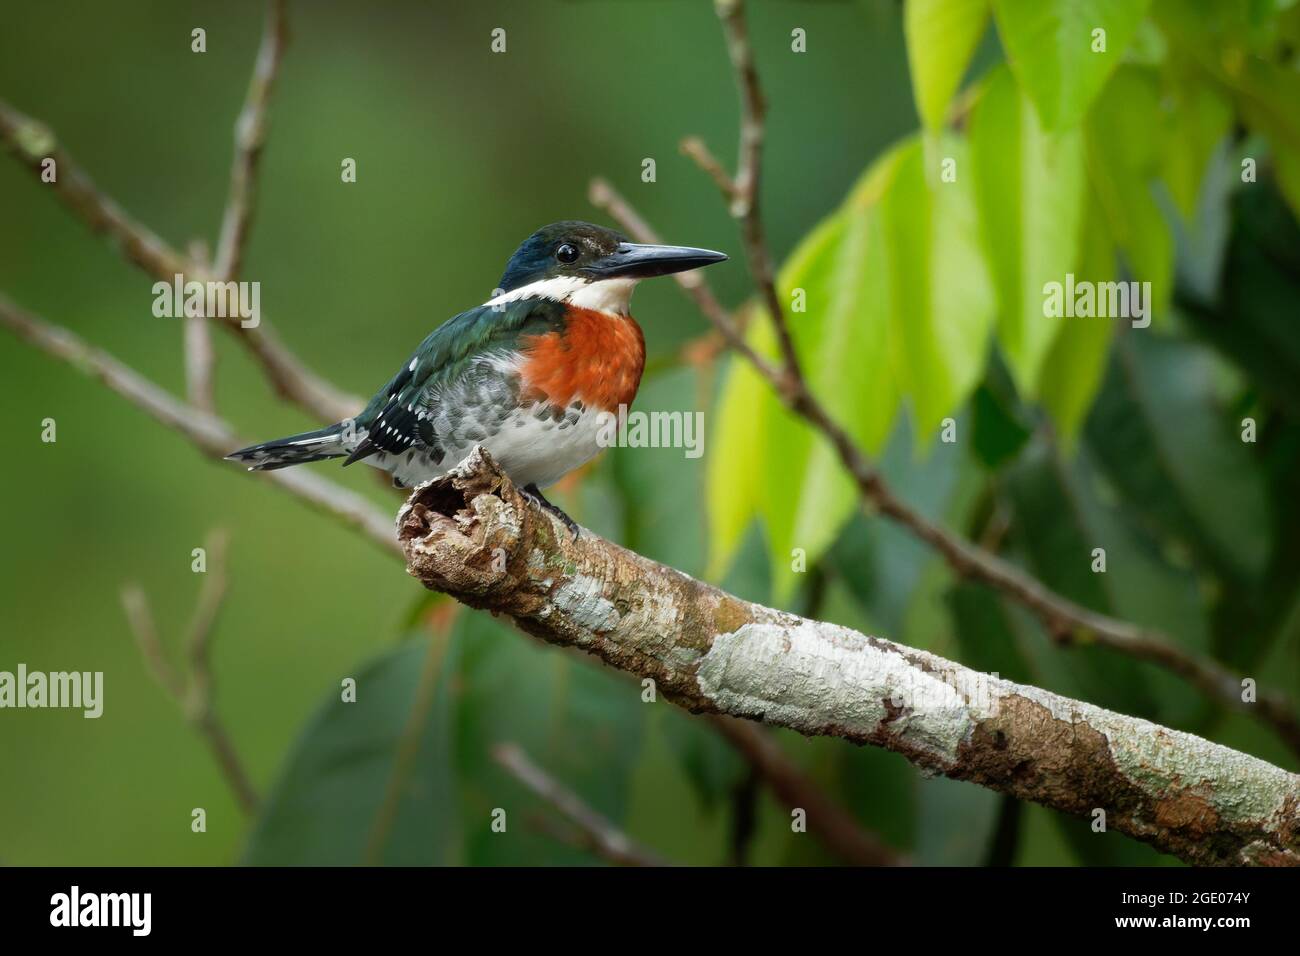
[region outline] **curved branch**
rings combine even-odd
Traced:
[[[287,0],[272,0],[268,5],[264,31],[251,78],[245,104],[235,123],[235,152],[232,164],[230,192],[222,223],[215,261],[215,274],[225,280],[234,280],[241,271],[244,249],[250,229],[255,206],[256,174],[266,136],[266,113],[288,39]]]
[[[165,426],[181,434],[207,456],[219,460],[243,442],[228,423],[216,415],[180,401],[158,385],[103,350],[91,346],[69,330],[28,313],[0,293],[0,324],[45,353],[70,365],[120,395]],[[396,540],[386,514],[360,495],[304,469],[259,471],[253,474],[291,493],[319,511],[359,531],[390,554],[396,551]]]
[[[39,177],[45,158],[55,159],[58,178],[49,186],[94,233],[107,235],[117,245],[125,257],[156,280],[171,283],[178,273],[203,282],[219,278],[191,261],[150,230],[130,217],[113,199],[102,192],[57,141],[53,132],[45,125],[26,116],[0,98],[0,141],[16,153],[19,160]],[[238,316],[217,320],[248,349],[277,393],[319,419],[334,421],[350,417],[365,404],[361,399],[341,391],[308,368],[281,340],[264,317],[256,328],[241,328]]]
[[[1300,865],[1300,777],[1204,739],[969,669],[926,652],[750,603],[586,532],[573,541],[557,521],[522,496],[487,453],[480,448],[447,477],[419,486],[398,515],[398,533],[411,573],[428,587],[447,592],[464,603],[510,617],[522,629],[549,643],[578,647],[621,669],[653,679],[661,692],[687,709],[750,718],[812,735],[832,735],[898,752],[924,771],[966,780],[1074,815],[1105,819],[1106,825],[1194,864]]]

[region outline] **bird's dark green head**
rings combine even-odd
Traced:
[[[726,255],[711,250],[688,247],[635,244],[613,230],[582,221],[562,221],[545,226],[528,237],[511,257],[500,282],[500,292],[509,293],[537,285],[539,295],[548,295],[547,287],[574,287],[606,280],[619,280],[629,286],[639,279],[685,271],[727,259]]]

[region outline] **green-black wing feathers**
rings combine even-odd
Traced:
[[[355,421],[358,432],[365,429],[366,437],[350,454],[344,464],[350,464],[381,451],[397,454],[404,452],[420,441],[418,408],[422,407],[427,393],[455,382],[483,355],[495,352],[507,353],[518,349],[520,338],[563,328],[564,305],[550,300],[524,299],[497,305],[483,305],[454,316],[428,335],[404,365],[372,399]]]

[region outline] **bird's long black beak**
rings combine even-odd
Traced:
[[[644,278],[667,275],[701,267],[726,260],[728,256],[720,252],[699,248],[665,245],[634,244],[620,243],[614,252],[592,264],[591,270],[599,278]]]

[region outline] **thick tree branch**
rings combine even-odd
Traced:
[[[411,575],[471,606],[506,615],[526,632],[551,643],[578,647],[621,669],[655,680],[660,692],[692,711],[745,717],[815,735],[831,735],[896,751],[923,770],[969,781],[1071,814],[1091,817],[1104,810],[1106,825],[1192,863],[1300,865],[1300,776],[1198,737],[977,672],[925,652],[740,600],[718,589],[585,532],[574,541],[555,519],[524,498],[481,448],[448,476],[417,488],[398,516],[398,530]]]

